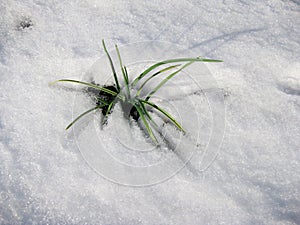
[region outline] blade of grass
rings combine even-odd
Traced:
[[[129,85],[128,74],[126,67],[124,65],[124,71],[126,78],[126,87],[128,94],[128,98],[130,99],[131,98],[130,95],[131,97]]]
[[[69,82],[82,84],[93,88],[97,90],[99,90],[107,93],[113,95],[111,96],[115,96],[120,99],[124,101],[125,100],[125,96],[121,93],[120,94],[114,91],[112,91],[106,88],[95,85],[96,84],[88,83],[84,82],[75,80],[65,79],[61,79],[63,80],[58,80],[50,83],[50,85],[52,85],[59,82]]]
[[[89,83],[75,80],[67,79],[60,79],[62,80],[58,80],[50,83],[50,85],[52,85],[59,82],[70,82],[82,84],[93,88],[107,93],[112,95],[117,97],[118,93],[110,90],[106,88],[98,86],[94,84]]]
[[[112,108],[116,101],[116,97],[112,102],[109,103],[108,108],[105,114],[105,115],[102,120],[102,124],[106,124],[105,123]]]
[[[144,113],[148,118],[151,123],[156,127],[158,127],[158,126],[154,121],[151,116],[148,112],[148,111],[145,106],[143,102],[139,101],[139,103]]]
[[[107,117],[110,112],[110,111],[112,107],[115,102],[115,101],[116,100],[112,101],[109,105],[107,110],[106,113],[105,117]]]
[[[185,133],[185,131],[181,125],[166,111],[159,107],[155,104],[149,101],[143,100],[144,99],[139,99],[139,101],[140,101],[148,105],[149,105],[159,111],[163,114],[168,118],[169,118],[172,123],[180,130]]]
[[[99,105],[86,111],[80,115],[68,125],[65,129],[67,130],[76,122],[82,117],[87,114],[95,110],[104,106],[106,105]]]
[[[124,71],[126,78],[126,84],[129,85],[129,79],[127,69],[125,65],[124,67]]]
[[[142,120],[142,121],[144,124],[149,135],[155,144],[156,145],[158,145],[158,142],[148,122],[147,121],[147,120],[144,115],[143,111],[138,104],[134,104],[134,105],[136,108]]]
[[[162,65],[171,63],[182,62],[189,62],[193,61],[204,62],[222,62],[222,60],[217,60],[202,58],[199,57],[195,58],[180,58],[167,60],[159,62],[151,66],[144,71],[137,77],[135,79],[132,84],[132,86],[135,86],[139,80],[140,80],[145,76],[151,71],[156,68]]]
[[[169,80],[185,68],[187,67],[193,63],[195,62],[190,62],[188,63],[187,63],[179,69],[173,73],[168,76],[164,79],[149,93],[145,99],[146,101],[150,99],[150,97],[154,94]]]
[[[99,97],[97,97],[96,100],[101,102],[101,103],[105,105],[109,105],[110,104]]]
[[[106,53],[110,63],[114,78],[116,85],[118,91],[120,91],[120,87],[117,76],[112,60],[106,48],[105,41],[104,43],[104,39],[103,38],[102,43],[104,50]]]
[[[127,89],[128,97],[129,99],[130,97],[129,82],[129,80],[127,70],[125,66],[123,67],[121,56],[117,45],[115,45],[115,46],[117,53],[120,64],[121,69],[125,83],[126,89]]]
[[[124,70],[122,63],[122,61],[119,50],[117,45],[115,45],[116,50],[118,57],[120,65],[124,80],[126,85],[128,85],[128,77]]]
[[[142,89],[147,83],[148,82],[153,78],[161,73],[162,73],[166,71],[170,70],[177,67],[181,65],[182,64],[176,64],[178,65],[173,65],[163,69],[155,73],[148,78],[140,87],[137,92],[136,96],[139,96],[142,90]]]

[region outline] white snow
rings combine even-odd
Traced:
[[[300,224],[300,13],[300,4],[299,0],[245,1],[241,0],[207,1],[186,0],[178,1],[116,1],[84,0],[77,1],[7,0],[0,2],[0,173],[0,224]],[[172,105],[165,104],[175,115],[179,114],[191,133],[199,133],[200,143],[196,142],[194,136],[184,137],[181,150],[190,144],[206,146],[209,141],[209,134],[214,130],[225,136],[219,149],[220,136],[212,142],[211,150],[206,158],[201,151],[179,173],[167,180],[164,173],[178,168],[177,156],[165,148],[160,152],[140,157],[139,153],[133,154],[120,144],[113,135],[120,132],[119,140],[125,141],[132,137],[122,136],[122,131],[133,132],[137,139],[130,144],[138,149],[147,149],[152,147],[150,140],[146,140],[136,125],[131,129],[115,114],[108,126],[107,132],[96,129],[95,120],[99,115],[91,114],[77,124],[73,132],[64,130],[73,117],[93,106],[91,101],[73,84],[58,85],[49,87],[49,82],[63,78],[79,79],[92,77],[99,59],[106,59],[100,43],[104,37],[110,50],[117,44],[124,48],[146,41],[162,41],[175,48],[164,51],[164,57],[186,53],[193,56],[222,59],[224,63],[206,64],[218,84],[218,88],[206,89],[210,102],[202,94],[190,97],[196,109],[192,112],[187,111],[185,106],[191,104],[185,98],[172,101]],[[166,171],[149,170],[151,174],[140,173],[131,167],[124,170],[112,167],[102,174],[85,157],[82,148],[95,150],[100,142],[99,152],[107,152],[131,165],[151,164],[158,159],[166,159]],[[211,116],[210,109],[219,109],[223,100],[225,105],[225,131],[221,127],[213,127],[214,118],[222,118],[222,110]],[[193,90],[195,84],[179,77],[165,89],[170,91],[173,85],[183,85],[183,91]],[[155,185],[138,187],[119,185],[113,178],[122,178],[120,184],[138,184],[142,180],[163,181]],[[156,59],[146,51],[141,53],[139,61]],[[19,24],[24,20],[31,21],[32,26],[22,29]],[[198,114],[198,123],[192,119],[194,111]],[[124,56],[124,60],[133,63],[131,58]],[[216,92],[222,95],[222,101],[216,96]],[[107,63],[103,71],[110,71]],[[109,153],[105,146],[111,148]]]

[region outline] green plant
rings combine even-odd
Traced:
[[[103,48],[108,58],[114,79],[115,85],[113,86],[104,86],[102,87],[96,84],[75,80],[67,79],[63,79],[52,82],[51,84],[59,82],[69,82],[81,84],[100,91],[100,93],[105,94],[106,98],[104,98],[99,95],[97,98],[97,105],[78,116],[78,117],[65,128],[68,129],[83,116],[97,109],[101,109],[105,119],[111,113],[114,106],[119,100],[124,108],[130,109],[130,112],[134,119],[138,120],[140,118],[143,123],[146,130],[155,145],[158,145],[158,141],[151,127],[158,127],[150,114],[150,108],[156,110],[168,118],[168,120],[182,132],[185,133],[185,131],[172,115],[162,108],[150,101],[151,97],[168,81],[181,71],[195,62],[223,62],[220,60],[206,59],[201,57],[191,58],[180,58],[161,61],[150,66],[132,81],[130,81],[126,66],[122,62],[121,56],[117,45],[115,45],[124,82],[124,87],[121,87],[112,59],[107,50],[104,40],[102,40]],[[174,70],[168,76],[163,79],[145,96],[141,96],[142,91],[149,81],[155,77],[170,70]],[[165,67],[153,73],[154,70],[164,65],[169,65]],[[147,77],[142,84],[142,80],[142,79]],[[176,63],[185,63],[183,64],[174,64]]]

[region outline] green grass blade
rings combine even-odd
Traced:
[[[195,62],[190,62],[188,63],[187,63],[179,69],[173,73],[168,76],[164,79],[149,93],[145,99],[146,101],[150,99],[150,97],[154,94],[169,80],[185,68],[187,67],[193,63]]]
[[[158,145],[158,142],[148,122],[144,115],[143,111],[138,104],[134,104],[134,105],[136,108],[142,120],[142,121],[144,124],[149,135],[155,144],[156,145]]]
[[[125,82],[126,80],[126,88],[128,93],[128,97],[131,98],[130,95],[131,97],[129,83],[128,74],[126,66],[124,66],[124,71],[126,79]]]
[[[181,125],[166,111],[159,107],[155,104],[151,102],[141,99],[138,100],[140,101],[148,105],[149,105],[159,111],[163,114],[168,118],[169,118],[172,123],[180,130],[185,133],[185,131]]]
[[[128,97],[130,98],[129,82],[128,74],[127,70],[125,66],[123,67],[121,56],[117,45],[115,45],[115,46],[117,53],[120,64],[121,69],[125,83],[126,89],[127,89]]]
[[[94,84],[89,83],[75,80],[67,79],[63,79],[55,81],[49,84],[52,85],[59,82],[70,82],[82,84],[93,88],[101,91],[105,92],[114,96],[117,96],[118,94],[119,93],[110,90],[106,88],[98,86]]]
[[[115,80],[116,86],[118,91],[120,91],[120,87],[117,76],[113,63],[113,62],[106,48],[106,46],[104,40],[102,40],[102,43],[104,50],[106,53],[110,63],[113,74]]]
[[[97,97],[96,100],[99,101],[105,106],[105,105],[109,105],[110,104],[99,97]]]
[[[111,102],[108,107],[105,117],[107,117],[110,112],[111,109],[115,102],[115,100]]]
[[[156,127],[158,127],[158,126],[154,121],[151,116],[148,112],[148,111],[145,106],[143,102],[139,101],[139,103],[144,113],[152,124]]]
[[[65,129],[67,130],[76,122],[82,117],[87,114],[95,110],[104,106],[105,105],[99,105],[95,107],[86,111],[80,115],[68,125]]]
[[[222,62],[222,60],[217,60],[202,58],[198,57],[196,58],[180,58],[167,60],[159,62],[151,66],[144,71],[133,81],[132,86],[135,86],[139,80],[140,80],[149,73],[149,72],[158,67],[165,64],[181,62],[192,62],[190,61],[197,62],[195,61],[202,62]]]
[[[113,101],[109,103],[108,108],[106,112],[104,118],[103,116],[102,124],[106,124],[105,123],[111,110],[117,99],[114,99]]]
[[[128,85],[128,77],[126,73],[125,74],[125,69],[123,67],[122,61],[119,50],[117,45],[115,45],[116,50],[118,57],[120,65],[124,80],[126,85]]]
[[[139,96],[143,88],[151,79],[160,74],[164,72],[175,68],[181,65],[182,64],[176,64],[178,65],[173,65],[163,69],[155,73],[148,78],[140,87],[137,92],[136,96]]]
[[[126,79],[126,85],[129,85],[129,79],[128,72],[126,66],[124,66],[124,71]]]

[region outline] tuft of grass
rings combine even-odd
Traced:
[[[193,58],[178,58],[161,61],[152,65],[146,69],[130,82],[129,75],[125,65],[123,65],[120,52],[116,44],[115,47],[117,54],[124,82],[124,87],[121,87],[112,59],[106,47],[104,40],[102,40],[103,48],[108,58],[114,79],[115,84],[114,84],[113,88],[99,86],[95,84],[76,80],[67,79],[63,79],[55,81],[49,84],[54,84],[60,82],[68,82],[80,84],[99,91],[101,93],[105,93],[109,98],[104,99],[99,96],[97,99],[97,105],[81,114],[72,121],[66,128],[67,130],[82,117],[91,112],[100,109],[106,118],[112,111],[115,104],[120,101],[124,109],[130,109],[131,116],[136,120],[140,119],[144,126],[148,135],[156,146],[160,145],[153,131],[153,127],[158,127],[151,116],[150,110],[154,109],[163,115],[181,132],[185,133],[184,129],[171,114],[161,107],[150,101],[150,98],[172,78],[187,67],[196,62],[223,62],[220,60],[208,59],[199,57]],[[143,90],[150,80],[157,76],[169,72],[171,73],[160,81],[150,92],[147,96],[140,96]],[[154,73],[155,68],[163,67]],[[145,78],[144,82],[141,81]]]

